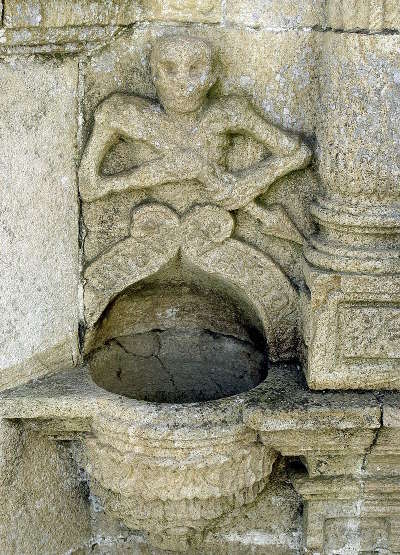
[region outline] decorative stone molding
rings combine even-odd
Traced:
[[[191,406],[179,408],[175,406],[155,407],[143,405],[138,407],[136,426],[130,418],[95,418],[91,429],[92,435],[85,440],[85,455],[87,471],[91,477],[93,490],[108,511],[130,528],[144,530],[150,535],[152,544],[166,549],[183,550],[202,542],[204,532],[218,518],[253,501],[264,488],[277,455],[272,449],[264,448],[257,440],[257,435],[243,426],[236,408],[243,400],[235,398],[231,401],[222,401],[213,406]],[[204,419],[208,421],[207,427],[197,425]]]
[[[400,10],[397,3],[392,0],[363,0],[361,3],[356,0],[328,0],[327,5],[327,26],[333,29],[349,31],[366,30],[373,32],[378,32],[397,27],[400,20]]]
[[[307,503],[305,518],[305,524],[307,532],[307,549],[313,552],[334,552],[334,550],[348,550],[356,544],[359,553],[368,552],[381,547],[391,553],[395,554],[400,552],[399,534],[400,520],[400,506],[398,478],[390,479],[367,479],[361,482],[353,478],[333,477],[321,477],[313,479],[297,476],[294,481],[296,489],[303,495]]]
[[[264,383],[246,394],[216,402],[187,405],[161,405],[128,399],[105,391],[91,381],[87,369],[74,369],[0,394],[0,413],[3,418],[33,423],[40,434],[61,441],[83,441],[83,458],[77,453],[79,460],[93,476],[90,486],[94,494],[98,493],[110,513],[117,512],[132,525],[149,527],[153,544],[180,550],[190,548],[190,542],[203,541],[208,526],[213,527],[223,513],[254,499],[268,476],[277,453],[302,459],[309,473],[293,469],[292,481],[307,503],[304,517],[305,547],[319,551],[340,549],[345,537],[353,547],[359,540],[365,550],[385,549],[398,553],[398,485],[399,393],[382,394],[378,400],[373,393],[311,392],[295,365],[272,366]],[[236,485],[243,485],[247,493],[239,494]],[[196,496],[202,496],[203,502],[199,507]]]
[[[354,445],[342,455],[343,463],[336,457],[330,460],[335,464],[325,464],[325,460],[313,461],[306,459],[309,475],[298,473],[293,474],[294,485],[306,501],[305,519],[306,547],[312,551],[325,551],[344,550],[356,547],[361,552],[382,549],[394,554],[400,552],[399,534],[400,512],[399,469],[400,453],[397,446],[399,437],[398,418],[398,408],[391,407],[390,394],[382,409],[382,427],[375,434],[371,446],[365,449],[363,456],[354,457]]]
[[[316,267],[326,268],[335,271],[358,272],[368,273],[377,275],[398,273],[400,269],[397,246],[400,238],[400,208],[395,205],[379,206],[364,205],[360,202],[356,204],[337,197],[328,199],[320,197],[311,210],[320,231],[319,235],[310,238],[309,245],[305,249],[305,255],[307,260]]]
[[[30,28],[34,27],[47,28],[54,28],[80,26],[126,26],[140,21],[156,19],[179,21],[195,21],[213,23],[219,22],[221,17],[221,4],[215,0],[146,0],[142,1],[136,0],[74,0],[49,0],[7,0],[4,7],[4,27],[9,28]]]
[[[55,28],[73,26],[84,26],[127,25],[136,21],[141,12],[140,4],[135,1],[115,0],[104,2],[100,0],[80,1],[52,0],[48,1],[38,0],[12,0],[5,2],[3,18],[5,28]]]
[[[256,308],[268,340],[272,360],[293,357],[297,324],[295,292],[289,282],[272,260],[234,237],[235,222],[230,213],[234,210],[245,213],[261,223],[265,233],[302,244],[303,237],[281,206],[266,207],[255,202],[256,198],[267,191],[273,182],[296,169],[304,168],[310,161],[310,150],[296,138],[263,120],[243,97],[228,97],[205,104],[205,97],[217,76],[211,48],[206,42],[190,37],[167,37],[156,42],[151,59],[154,79],[163,107],[140,98],[126,95],[113,95],[101,104],[96,111],[94,127],[82,159],[80,174],[80,192],[85,203],[94,202],[110,195],[144,190],[147,194],[144,199],[158,200],[160,204],[140,204],[133,210],[129,236],[89,263],[85,271],[85,313],[89,329],[94,326],[109,303],[128,287],[154,274],[179,254],[193,266],[238,288]],[[103,159],[121,136],[144,143],[151,148],[150,157],[132,171],[119,175],[103,175],[102,170]],[[258,140],[272,154],[269,158],[239,172],[227,172],[224,166],[229,133],[247,134]],[[184,93],[174,84],[170,72],[176,71],[189,89]],[[177,194],[182,179],[190,184],[183,195]],[[188,74],[192,63],[197,63],[196,75]],[[241,260],[253,261],[244,265]],[[192,208],[201,204],[204,208]]]
[[[296,344],[297,312],[297,294],[287,278],[269,258],[243,243],[231,238],[235,222],[225,210],[212,206],[198,207],[187,213],[181,223],[175,212],[161,205],[146,204],[134,211],[130,238],[123,241],[89,266],[85,274],[87,282],[85,297],[88,325],[96,323],[106,307],[118,294],[129,286],[152,275],[181,251],[183,257],[193,266],[236,287],[256,309],[260,317],[269,347],[271,360],[288,359],[296,355],[292,345]]]
[[[310,386],[317,389],[334,388],[398,389],[400,385],[399,378],[399,351],[398,353],[400,285],[398,276],[378,277],[363,275],[341,274],[311,269],[307,271],[307,282],[311,291],[310,309],[314,315],[305,326],[306,343],[309,345],[307,379]]]

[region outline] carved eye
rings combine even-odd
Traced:
[[[190,73],[193,74],[199,73],[201,71],[202,65],[200,62],[196,62],[192,64],[191,65],[189,69]]]
[[[172,74],[174,74],[176,70],[175,65],[171,62],[164,62],[162,65],[163,70],[167,73]]]

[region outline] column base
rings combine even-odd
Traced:
[[[305,258],[313,266],[338,272],[346,272],[351,273],[360,272],[377,275],[400,273],[400,206],[373,205],[360,202],[354,204],[349,200],[338,197],[321,197],[311,206],[311,213],[319,228],[318,234],[312,236],[304,249]]]
[[[390,480],[386,478],[370,478],[363,480],[347,476],[310,478],[305,474],[295,476],[293,480],[295,489],[302,495],[306,503],[304,517],[307,553],[375,553],[377,548],[389,549],[391,554],[400,553],[399,533],[400,523],[400,503],[398,478]]]
[[[395,390],[400,389],[400,274],[377,276],[365,273],[347,273],[317,268],[306,262],[304,266],[305,276],[308,291],[303,294],[302,301],[304,316],[304,338],[306,346],[305,374],[310,389],[380,389]]]

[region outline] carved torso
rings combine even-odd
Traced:
[[[138,165],[154,160],[179,149],[189,149],[197,150],[201,156],[210,162],[226,167],[226,160],[230,145],[229,130],[232,124],[229,111],[225,110],[227,99],[221,99],[211,103],[199,114],[194,119],[172,117],[165,113],[159,104],[138,97],[116,94],[102,104],[100,117],[106,118],[113,125],[120,136],[139,145],[136,160]],[[178,212],[183,212],[193,205],[205,203],[206,190],[202,184],[194,180],[187,180],[183,174],[182,180],[165,184],[147,191],[148,198],[164,203],[172,207]],[[229,101],[232,105],[235,101],[233,96]]]

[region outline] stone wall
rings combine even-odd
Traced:
[[[0,413],[1,489],[0,552],[8,554],[165,553],[181,551],[196,554],[316,554],[400,553],[400,264],[400,7],[397,0],[0,0],[0,178],[2,182],[0,208]]]

